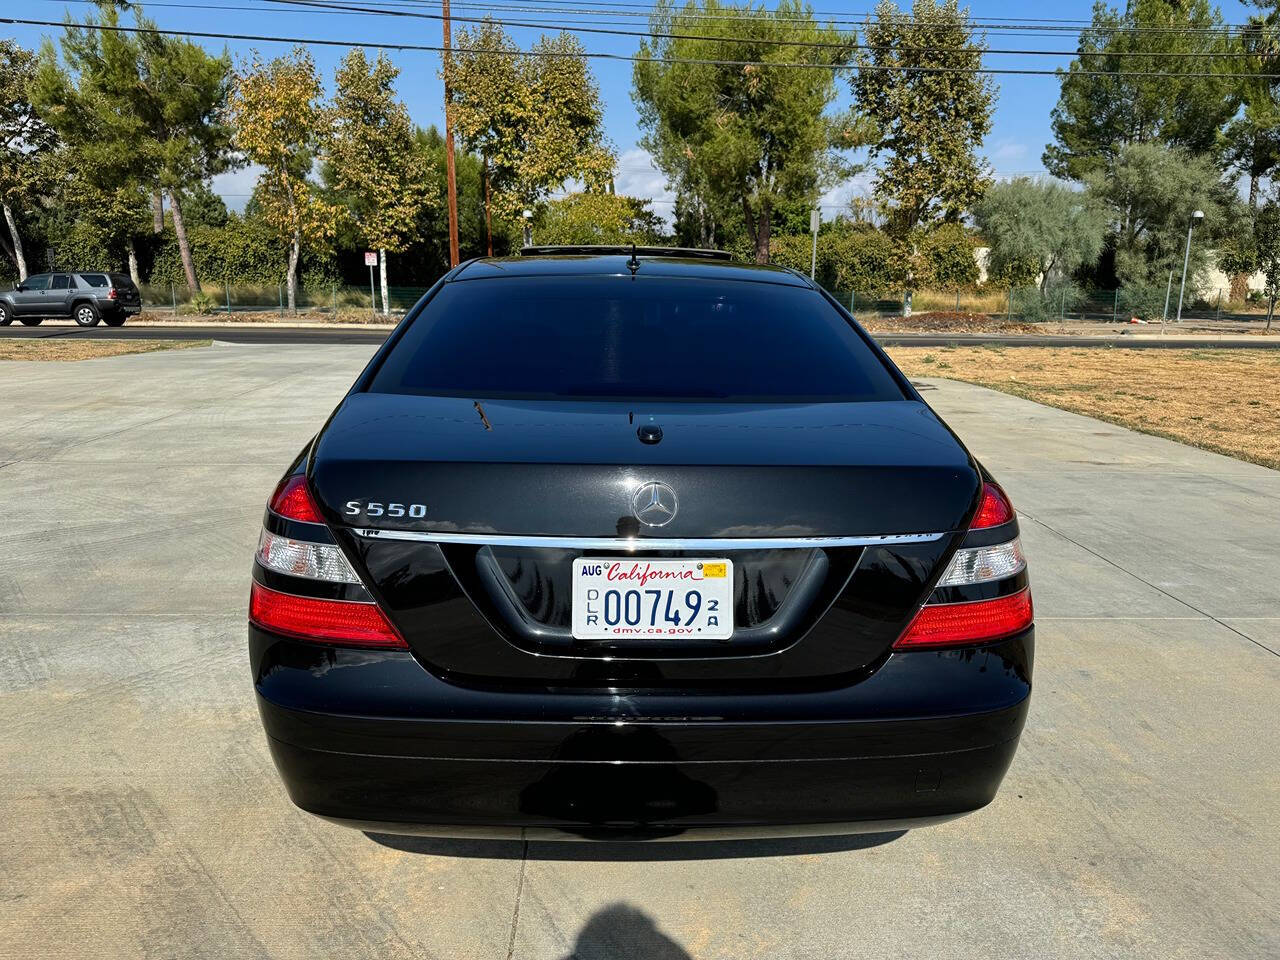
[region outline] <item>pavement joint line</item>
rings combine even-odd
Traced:
[[[1095,550],[1076,540],[1062,533],[1046,522],[1033,515],[1018,513],[1050,532],[1152,589],[1214,622],[1236,635],[1279,658],[1280,652],[1234,628],[1230,624],[1155,584]]]
[[[519,915],[525,881],[525,877],[528,858],[529,840],[525,836],[522,840],[522,852],[520,869],[518,877],[511,929],[506,960],[513,960],[516,946]]]

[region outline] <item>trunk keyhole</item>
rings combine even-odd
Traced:
[[[642,443],[653,445],[659,443],[663,437],[663,431],[658,424],[642,424],[637,431],[637,436]]]

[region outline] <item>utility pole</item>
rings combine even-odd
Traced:
[[[449,0],[441,0],[442,12],[444,57],[445,143],[447,178],[450,266],[455,267],[460,262],[454,140],[450,104],[451,98],[449,84],[451,34],[450,5]]]

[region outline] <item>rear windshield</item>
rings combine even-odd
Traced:
[[[118,287],[130,289],[134,289],[134,284],[129,276],[120,274],[110,274],[112,285]]]
[[[378,369],[369,388],[372,392],[529,399],[567,398],[768,401],[850,401],[903,399],[903,394],[888,370],[847,321],[816,291],[803,287],[751,282],[641,277],[514,278],[447,283],[423,309]]]

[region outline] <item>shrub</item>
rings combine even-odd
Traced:
[[[199,291],[191,295],[190,302],[191,308],[193,312],[204,315],[212,314],[217,311],[219,305],[214,299],[210,293],[203,291]]]
[[[231,215],[223,227],[195,227],[187,231],[197,276],[202,282],[214,283],[228,281],[234,285],[275,286],[286,276],[288,252],[275,233],[256,218]],[[186,284],[175,235],[168,233],[156,253],[150,279],[153,284]],[[323,256],[304,250],[300,270],[301,285],[332,283],[336,277],[332,255]]]
[[[1166,284],[1152,283],[1129,283],[1119,291],[1117,302],[1121,315],[1125,317],[1134,316],[1147,320],[1158,320],[1163,318],[1168,288]],[[1176,301],[1171,299],[1170,310]]]
[[[971,286],[977,283],[979,276],[979,269],[974,253],[976,245],[971,235],[960,224],[946,223],[920,236],[917,242],[919,271],[915,279],[916,286],[952,290]]]
[[[871,226],[837,223],[828,232],[827,244],[829,252],[827,272],[823,281],[830,289],[842,291],[855,291],[866,294],[880,294],[900,291],[905,283],[908,263],[908,252],[902,245],[882,231]]]
[[[66,228],[53,232],[48,238],[48,255],[53,268],[67,270],[94,269],[124,272],[127,264],[127,256],[123,250],[110,247],[105,241],[103,233],[97,225],[85,220],[77,220]]]
[[[1014,290],[1012,296],[1012,312],[1029,322],[1042,322],[1054,320],[1079,309],[1086,299],[1084,292],[1073,283],[1056,284],[1043,293],[1038,286],[1022,287]]]

